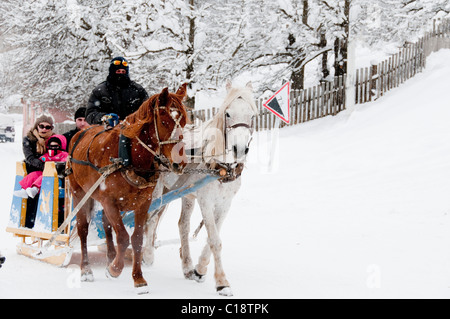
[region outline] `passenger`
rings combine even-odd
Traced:
[[[47,152],[46,146],[47,140],[53,135],[54,123],[54,118],[50,115],[42,115],[37,118],[33,127],[29,131],[23,139],[23,151],[25,158],[26,167],[27,173],[35,171],[43,171],[44,167],[44,163],[39,158]]]
[[[109,68],[109,73],[106,80],[100,84],[93,90],[89,99],[86,111],[86,120],[90,125],[103,123],[107,126],[112,127],[116,125],[128,115],[137,111],[143,102],[148,99],[148,95],[145,89],[140,85],[135,82],[130,80],[129,73],[129,65],[127,60],[122,57],[117,57],[112,59]],[[130,140],[121,134],[119,141],[119,152],[118,156],[122,159],[123,166],[128,166],[130,163]]]
[[[67,145],[65,137],[62,135],[54,135],[49,138],[46,146],[48,151],[38,159],[44,163],[48,161],[63,162],[67,161],[68,154],[65,150]],[[42,183],[43,172],[39,170],[40,171],[35,171],[28,174],[19,182],[22,188],[14,192],[14,195],[24,198],[28,197],[33,198],[38,194]]]
[[[75,122],[77,126],[73,129],[67,132],[63,133],[63,134],[66,139],[67,143],[67,147],[68,147],[72,138],[77,132],[86,128],[90,125],[85,121],[86,107],[80,107],[80,108],[76,110],[74,117]],[[65,150],[68,151],[68,149]]]

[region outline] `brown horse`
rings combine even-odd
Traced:
[[[140,106],[139,110],[128,116],[120,124],[109,130],[100,125],[90,127],[78,133],[73,138],[70,144],[72,174],[68,175],[73,197],[73,205],[76,206],[100,177],[101,168],[112,166],[110,158],[117,158],[120,133],[131,139],[131,166],[141,179],[150,178],[156,181],[158,174],[154,169],[158,166],[157,159],[176,173],[181,173],[186,163],[182,138],[182,129],[186,123],[187,117],[186,110],[182,102],[186,95],[186,84],[183,84],[174,95],[165,88],[162,92],[151,97]],[[101,203],[104,211],[103,220],[107,239],[108,275],[114,278],[120,275],[124,266],[124,255],[130,239],[122,221],[121,212],[133,210],[135,215],[135,228],[131,238],[133,253],[133,266],[132,275],[135,287],[139,289],[138,293],[148,293],[147,283],[143,277],[141,268],[143,235],[144,225],[147,219],[147,212],[152,200],[152,195],[156,182],[142,187],[135,185],[125,178],[124,169],[120,169],[110,174],[91,195],[91,197],[77,214],[77,229],[82,249],[81,269],[82,281],[93,281],[93,274],[88,262],[87,247],[87,239],[89,224],[89,215],[93,205],[93,198]],[[115,230],[118,248],[116,252],[113,244],[111,227]]]

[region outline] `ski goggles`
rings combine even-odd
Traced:
[[[128,66],[128,62],[124,60],[124,61],[117,60],[113,60],[111,64],[118,66],[121,64],[126,67]]]
[[[61,146],[59,145],[50,145],[49,144],[48,149],[53,150],[61,150]]]

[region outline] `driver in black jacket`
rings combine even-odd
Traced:
[[[93,89],[89,99],[86,111],[86,121],[91,125],[105,123],[110,126],[116,125],[128,115],[138,110],[142,103],[149,97],[145,89],[140,85],[135,82],[130,80],[129,73],[129,68],[128,61],[122,57],[116,57],[111,60],[109,68],[109,73],[106,80]],[[129,139],[121,135],[119,142],[119,158],[122,158],[124,167],[130,165],[129,151],[130,143]]]

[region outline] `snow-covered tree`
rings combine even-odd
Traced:
[[[0,5],[0,38],[2,42],[0,57],[3,62],[0,77],[0,99],[19,93],[26,99],[54,106],[76,108],[85,104],[92,88],[106,79],[110,59],[116,56],[125,56],[130,62],[130,77],[141,84],[152,94],[167,86],[173,90],[186,81],[190,83],[189,96],[193,97],[198,90],[220,88],[226,80],[245,73],[254,77],[255,86],[261,91],[277,88],[284,81],[290,80],[294,88],[303,88],[305,74],[303,67],[312,60],[322,59],[321,67],[317,71],[317,80],[323,81],[346,72],[347,54],[346,50],[349,34],[361,42],[374,46],[378,42],[395,41],[400,45],[422,34],[423,26],[431,26],[431,18],[449,16],[450,6],[447,0],[294,0],[226,0],[220,1],[188,0],[1,0]],[[349,30],[349,12],[352,7],[357,9],[351,24],[353,29]]]

